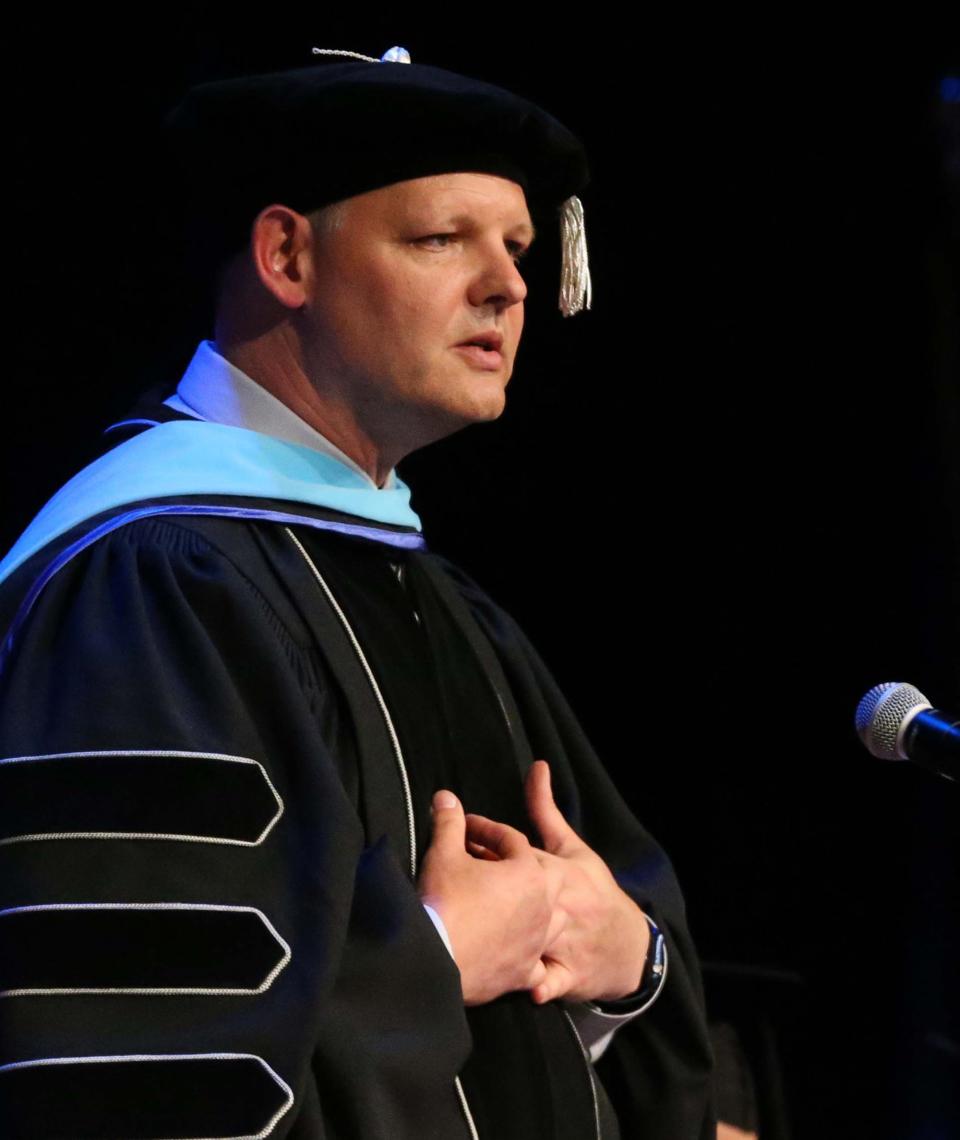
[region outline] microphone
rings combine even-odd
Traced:
[[[889,760],[911,760],[951,780],[956,780],[960,771],[960,718],[933,708],[926,696],[913,686],[904,682],[886,682],[876,686],[864,695],[857,708],[855,722],[857,732],[868,751],[877,758]]]

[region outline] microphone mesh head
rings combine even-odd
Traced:
[[[910,713],[923,708],[931,708],[930,703],[924,695],[912,685],[902,682],[886,682],[876,686],[863,696],[857,708],[855,720],[856,730],[868,751],[877,758],[889,760],[901,760],[897,747],[898,736],[901,726]]]

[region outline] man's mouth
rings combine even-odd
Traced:
[[[486,333],[482,333],[465,341],[461,342],[461,346],[477,346],[482,348],[487,351],[492,351],[499,352],[502,346],[503,340],[502,334],[496,331],[491,331]]]
[[[454,346],[459,351],[478,367],[487,370],[492,370],[500,367],[503,362],[502,348],[503,342],[503,336],[500,332],[493,330],[488,332],[480,333],[465,340]]]

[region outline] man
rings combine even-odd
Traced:
[[[698,1137],[710,1135],[705,1037],[696,965],[669,863],[619,800],[539,659],[511,620],[459,571],[427,552],[394,465],[414,448],[501,412],[522,328],[526,288],[517,265],[534,238],[533,210],[548,218],[564,203],[570,259],[585,168],[579,143],[546,113],[500,90],[434,69],[374,60],[200,87],[171,124],[206,254],[220,267],[214,344],[202,344],[174,396],[133,420],[137,434],[88,467],[46,506],[4,563],[0,823],[3,1051],[0,1071],[5,1137],[176,1137]],[[591,1060],[604,1052],[620,1126]],[[566,296],[575,309],[586,287],[581,272]]]

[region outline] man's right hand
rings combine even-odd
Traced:
[[[423,862],[419,882],[420,898],[438,912],[447,930],[460,973],[465,1005],[486,1003],[510,991],[533,988],[546,977],[541,955],[557,936],[564,917],[555,904],[561,883],[560,877],[542,865],[525,835],[505,824],[472,815],[469,821],[470,840],[483,846],[488,856],[476,857],[467,851],[467,820],[460,802],[450,791],[438,791],[433,798],[433,837]]]

